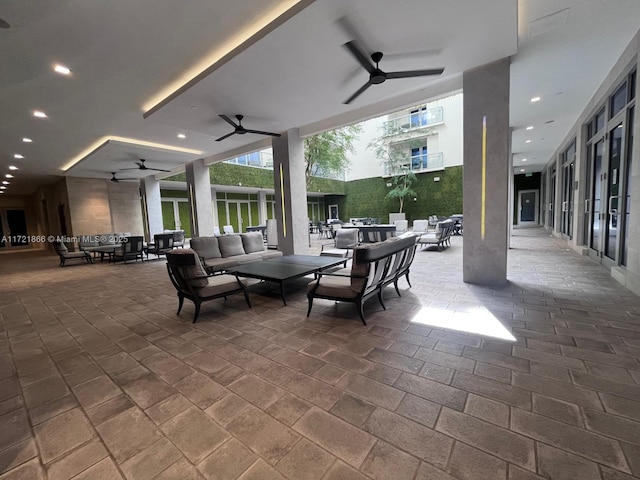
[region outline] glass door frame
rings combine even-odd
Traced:
[[[605,165],[604,171],[605,175],[604,183],[606,196],[602,197],[605,201],[604,210],[605,215],[603,224],[605,228],[603,232],[601,256],[602,264],[608,268],[619,265],[622,244],[620,232],[622,231],[621,224],[624,220],[623,209],[623,200],[625,196],[623,180],[626,176],[627,159],[625,154],[627,150],[627,108],[624,108],[607,122],[605,148],[606,146]],[[611,143],[614,135],[620,127],[621,131],[618,165],[617,169],[611,169],[612,155]],[[616,233],[611,248],[609,242],[611,238],[610,231],[615,228]],[[617,195],[611,195],[614,184],[617,190]],[[612,257],[606,255],[610,250],[614,253]]]

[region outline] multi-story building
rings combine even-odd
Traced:
[[[412,218],[425,217],[430,214],[447,214],[461,211],[461,203],[454,201],[448,209],[434,204],[434,191],[426,188],[427,176],[430,183],[442,181],[444,174],[434,175],[451,168],[460,169],[462,165],[462,93],[448,96],[362,122],[362,130],[354,144],[354,151],[349,154],[349,168],[340,175],[325,175],[322,171],[316,172],[317,182],[323,184],[323,188],[309,188],[307,196],[308,215],[311,222],[318,222],[328,218],[373,217],[385,222],[388,213],[394,209],[393,203],[378,195],[370,198],[376,202],[363,203],[361,199],[347,194],[351,186],[355,187],[364,180],[387,188],[388,178],[394,174],[389,159],[376,158],[372,143],[376,142],[391,152],[392,158],[400,160],[399,165],[414,172],[417,177],[415,188],[422,191],[410,209]],[[235,231],[244,231],[247,226],[264,224],[267,219],[275,217],[273,186],[273,152],[268,148],[228,159],[224,163],[210,166],[213,196],[214,223],[218,226],[231,225]],[[165,181],[162,192],[163,222],[166,229],[189,229],[189,215],[186,183],[182,177],[172,177],[174,181]],[[451,198],[461,199],[461,177],[456,175],[451,187],[459,192]]]

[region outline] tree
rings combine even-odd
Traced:
[[[309,137],[304,140],[305,170],[307,188],[309,187],[313,177],[318,176],[329,176],[333,174],[338,174],[348,170],[349,164],[348,153],[352,153],[354,150],[353,144],[357,139],[362,130],[361,124],[356,124],[325,132]]]
[[[417,197],[416,193],[411,187],[418,180],[412,169],[412,160],[409,153],[415,148],[421,148],[425,143],[425,137],[431,133],[433,129],[422,129],[415,131],[408,130],[393,123],[388,123],[383,127],[383,133],[369,143],[367,148],[373,151],[375,157],[385,165],[387,174],[391,177],[388,184],[392,189],[387,193],[386,198],[395,199],[399,202],[398,212],[402,214],[406,197]]]
[[[403,166],[400,172],[392,177],[391,180],[393,187],[386,195],[387,198],[396,199],[399,201],[399,208],[398,212],[402,214],[405,200],[408,196],[416,197],[417,195],[415,191],[411,187],[413,183],[417,180],[417,178],[411,169]]]

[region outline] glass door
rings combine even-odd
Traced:
[[[592,169],[590,173],[590,181],[591,193],[590,210],[589,215],[590,235],[588,240],[589,252],[590,256],[597,259],[601,258],[604,224],[604,210],[603,193],[605,190],[604,181],[605,177],[603,167],[604,143],[604,138],[599,141],[592,147],[593,155]]]
[[[624,183],[623,187],[625,192],[624,205],[624,216],[622,224],[622,237],[621,256],[620,263],[623,265],[627,265],[628,242],[629,224],[631,211],[631,166],[633,150],[632,149],[634,137],[634,121],[635,105],[629,109],[629,110],[627,151],[626,155],[627,161],[625,170]]]
[[[630,191],[631,187],[630,176],[633,135],[636,72],[632,72],[628,76],[609,97],[607,102],[586,126],[587,140],[586,144],[585,211],[585,243],[589,248],[589,255],[608,267],[626,264],[628,225],[631,215]]]
[[[562,174],[562,199],[561,222],[561,233],[571,240],[573,232],[573,210],[574,180],[575,158],[576,153],[575,142],[573,142],[571,146],[567,149],[562,157],[563,161]]]
[[[556,186],[556,168],[555,163],[551,168],[550,180],[549,201],[549,206],[548,210],[549,212],[549,223],[552,230],[555,226],[555,208]]]
[[[623,125],[621,123],[613,128],[609,133],[609,148],[607,176],[607,192],[605,213],[604,254],[614,265],[618,257],[618,247],[620,216],[620,195],[621,161],[623,145]]]
[[[228,215],[228,225],[231,225],[236,233],[240,233],[244,232],[247,226],[251,225],[250,216],[250,208],[249,201],[227,201]]]

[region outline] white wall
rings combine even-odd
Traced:
[[[375,157],[374,152],[367,148],[368,144],[376,138],[382,135],[382,127],[387,118],[386,116],[382,116],[367,121],[362,124],[363,128],[358,140],[354,144],[354,153],[349,154],[350,162],[350,170],[346,172],[346,180],[349,181],[358,179],[375,177],[383,175],[384,169],[379,159]]]
[[[444,123],[435,127],[435,134],[427,136],[428,153],[443,152],[444,166],[448,167],[462,165],[463,161],[463,97],[461,92],[453,95],[426,103],[427,109],[442,107]],[[349,155],[351,164],[346,176],[346,181],[383,176],[384,168],[381,163],[367,147],[370,142],[381,135],[384,122],[388,119],[410,114],[411,107],[398,112],[369,120],[363,123],[363,129],[359,139],[354,144],[354,153]]]
[[[434,153],[438,151],[443,152],[444,162],[445,167],[457,166],[463,164],[463,97],[462,92],[454,95],[428,103],[428,108],[443,107],[443,125],[437,127],[437,133],[438,141],[437,148],[440,150],[433,150],[429,143],[429,152]]]

